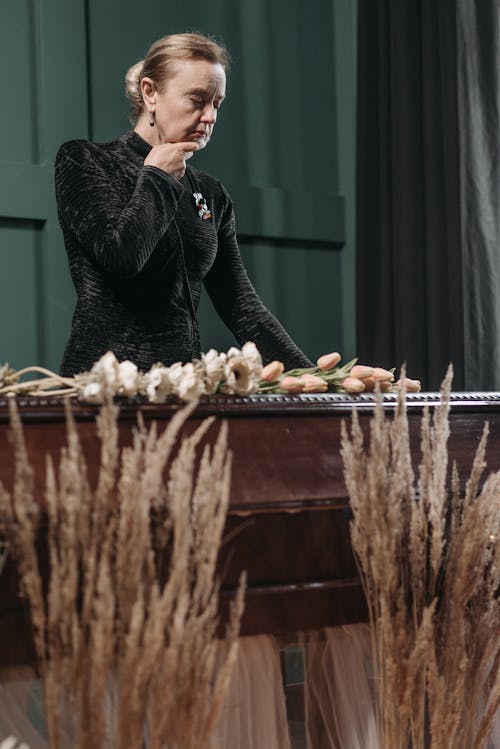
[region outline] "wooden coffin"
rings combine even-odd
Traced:
[[[210,397],[201,402],[185,426],[188,432],[210,414],[227,420],[233,460],[231,499],[226,531],[230,541],[223,546],[219,564],[223,578],[221,609],[223,615],[242,568],[248,571],[248,589],[242,634],[274,633],[283,634],[366,620],[366,608],[349,539],[349,509],[340,454],[341,420],[349,421],[352,409],[357,411],[366,430],[375,403],[372,395],[317,394],[292,396]],[[462,476],[468,472],[486,419],[491,432],[487,454],[489,470],[500,468],[500,394],[492,393],[452,394],[449,449],[451,461],[455,461]],[[57,455],[66,438],[63,401],[55,398],[17,398],[29,456],[34,466],[38,496],[43,497],[45,456],[47,452]],[[33,661],[33,652],[24,602],[19,598],[14,564],[9,560],[0,579],[0,665]],[[120,438],[127,445],[139,410],[146,420],[168,421],[176,407],[123,403],[119,420]],[[95,429],[96,407],[72,403],[83,446],[90,466],[97,466],[99,447]],[[0,400],[0,480],[10,489],[13,479],[13,455],[8,439],[9,417],[7,400]],[[439,399],[435,393],[407,396],[413,456],[418,459],[420,424],[424,406],[434,407]],[[397,401],[394,395],[384,395],[384,409],[392,412]]]

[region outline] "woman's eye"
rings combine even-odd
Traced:
[[[200,106],[202,105],[202,101],[199,99],[192,97],[190,98],[191,102],[196,106]]]

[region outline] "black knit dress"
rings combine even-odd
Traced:
[[[278,321],[265,307],[250,283],[237,246],[234,215],[230,198],[221,183],[205,173],[188,166],[180,182],[158,168],[142,164],[151,146],[133,131],[113,142],[100,144],[83,141],[66,142],[60,149],[56,161],[56,192],[58,211],[77,299],[70,337],[65,350],[60,373],[68,376],[87,370],[105,351],[112,350],[120,360],[130,359],[141,369],[148,369],[155,362],[189,361],[201,355],[197,313],[203,282],[220,316],[240,344],[250,340],[255,342],[265,361],[281,359],[287,368],[309,366],[310,362],[296,346]],[[202,193],[211,216],[205,219],[200,218],[193,193]]]

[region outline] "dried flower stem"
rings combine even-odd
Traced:
[[[441,389],[441,403],[432,416],[425,410],[421,430],[421,460],[417,480],[413,472],[404,393],[400,396],[395,419],[386,418],[379,398],[371,424],[369,444],[365,448],[363,431],[354,412],[350,437],[343,426],[342,449],[346,481],[353,513],[351,535],[369,608],[374,658],[377,715],[381,748],[388,749],[484,749],[500,702],[500,598],[500,472],[480,483],[485,464],[487,426],[479,445],[463,496],[455,467],[451,473],[451,489],[448,484],[449,397],[452,373],[450,369]]]
[[[141,421],[130,446],[121,449],[118,443],[117,408],[109,402],[101,408],[96,425],[102,449],[97,487],[90,486],[86,462],[69,403],[67,407],[67,442],[57,466],[48,457],[46,477],[47,537],[50,572],[47,596],[43,596],[36,544],[40,529],[41,513],[33,498],[33,479],[25,448],[21,424],[13,400],[11,410],[16,479],[12,496],[0,485],[0,523],[8,532],[10,548],[18,561],[22,587],[30,603],[35,632],[35,641],[44,679],[46,724],[51,748],[62,747],[62,725],[72,720],[75,747],[142,749],[146,734],[150,748],[206,749],[222,707],[236,653],[245,584],[242,578],[228,624],[226,656],[216,665],[218,589],[216,565],[229,498],[231,457],[227,449],[227,426],[222,424],[214,446],[205,445],[198,467],[197,450],[213,420],[204,421],[191,435],[179,441],[179,432],[195,404],[177,412],[160,436],[154,423],[148,430]]]

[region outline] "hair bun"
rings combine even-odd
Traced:
[[[144,63],[144,60],[140,60],[128,69],[125,78],[125,84],[127,96],[133,101],[137,101],[140,96],[140,81]]]

